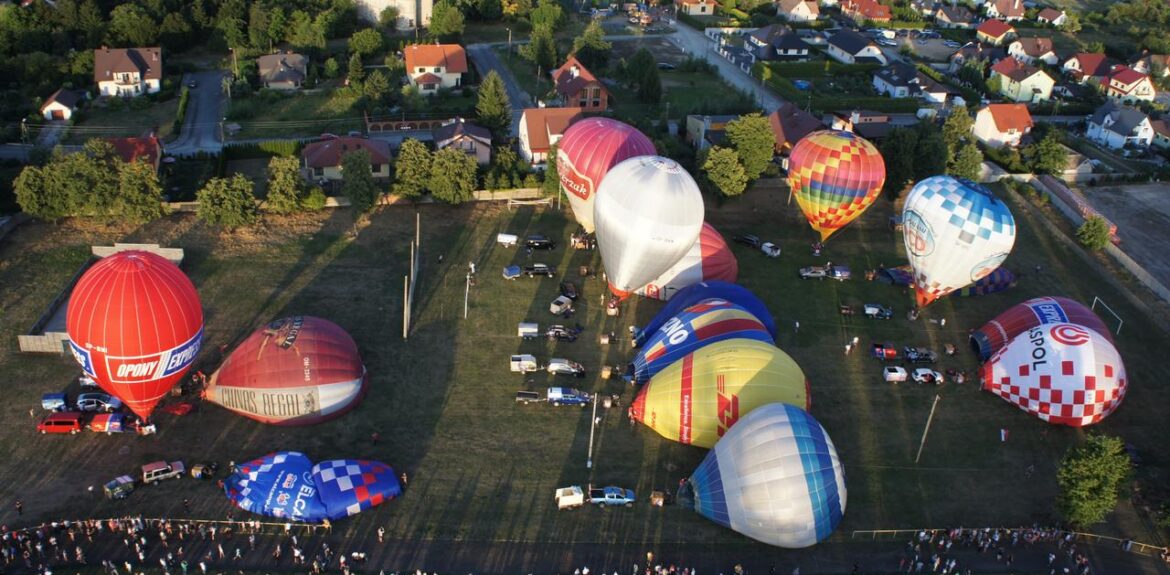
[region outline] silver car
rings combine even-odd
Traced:
[[[112,412],[121,409],[123,406],[122,402],[117,398],[104,393],[83,393],[78,395],[77,400],[77,408],[83,412]]]

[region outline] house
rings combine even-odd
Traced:
[[[1113,149],[1132,148],[1145,148],[1150,146],[1154,138],[1154,129],[1147,115],[1137,109],[1110,101],[1101,106],[1089,117],[1086,135],[1089,139]]]
[[[365,151],[370,155],[371,172],[374,178],[382,179],[390,177],[391,152],[389,143],[381,140],[347,136],[333,137],[307,144],[301,153],[305,178],[315,182],[336,181],[343,180],[342,163],[344,155],[361,150]]]
[[[161,88],[163,65],[160,47],[114,49],[103,47],[94,51],[94,75],[100,96],[117,96],[130,97],[159,92]]]
[[[547,160],[550,148],[558,142],[568,127],[582,117],[582,108],[570,107],[563,108],[530,108],[523,111],[519,127],[520,154],[523,159],[537,167],[542,167]]]
[[[826,115],[827,123],[831,129],[849,131],[872,141],[883,139],[895,126],[891,122],[888,114],[874,111],[862,110],[854,110],[850,112],[836,112]]]
[[[963,5],[942,4],[933,13],[936,25],[941,28],[956,29],[969,29],[974,27],[975,16],[973,12]]]
[[[47,120],[70,120],[73,112],[78,106],[82,98],[82,94],[65,88],[61,88],[48,97],[40,108],[41,115]]]
[[[1064,61],[1061,68],[1071,79],[1079,83],[1084,83],[1090,81],[1104,85],[1105,81],[1114,65],[1104,54],[1088,53],[1078,53]]]
[[[880,94],[888,95],[893,98],[906,98],[918,95],[921,87],[918,80],[920,72],[914,65],[901,62],[896,62],[875,71],[872,77],[872,83],[875,90]]]
[[[1025,3],[1021,0],[995,0],[986,4],[986,16],[991,19],[998,19],[1006,22],[1019,21],[1024,19],[1026,11]]]
[[[1005,58],[992,66],[990,79],[999,81],[999,93],[1010,100],[1016,102],[1036,103],[1049,99],[1056,82],[1044,72],[1033,66],[1021,62],[1013,58]]]
[[[1016,31],[1011,25],[1001,20],[994,19],[990,19],[985,21],[976,28],[976,37],[977,41],[995,46],[1000,46],[1016,36]]]
[[[892,19],[890,7],[879,3],[877,0],[843,0],[841,3],[841,10],[843,15],[849,17],[855,22],[859,24],[866,21],[870,21],[876,23],[888,23]]]
[[[1064,167],[1059,175],[1061,179],[1069,183],[1084,182],[1092,179],[1096,167],[1095,161],[1062,144],[1067,159]]]
[[[397,7],[398,15],[395,27],[399,30],[408,30],[429,25],[434,5],[434,0],[356,0],[358,17],[370,23],[378,25],[381,13],[388,7]]]
[[[262,55],[257,59],[259,80],[263,87],[279,90],[295,90],[299,89],[307,76],[308,57],[292,52]]]
[[[1023,137],[1029,133],[1034,125],[1032,118],[1025,104],[990,104],[981,108],[976,112],[972,130],[973,136],[984,144],[992,148],[1011,147],[1018,147]]]
[[[878,63],[883,65],[887,64],[886,57],[877,45],[871,40],[851,30],[846,29],[838,32],[829,38],[827,45],[827,52],[829,56],[838,61],[846,64],[865,63]]]
[[[1013,40],[1008,46],[1007,53],[1018,60],[1030,64],[1034,64],[1038,61],[1048,65],[1057,65],[1058,58],[1053,49],[1053,42],[1051,38],[1031,37]]]
[[[779,0],[776,2],[777,8],[777,16],[783,17],[789,22],[798,22],[802,23],[816,21],[819,17],[820,13],[818,4],[810,0]]]
[[[694,146],[699,151],[707,149],[714,145],[722,145],[725,140],[725,128],[728,123],[740,117],[737,115],[688,115],[686,121],[686,140]]]
[[[492,138],[490,131],[486,128],[470,123],[460,117],[445,123],[433,130],[433,138],[437,151],[449,147],[455,147],[474,157],[478,165],[486,165],[490,163]]]
[[[1002,48],[975,41],[969,42],[958,49],[948,58],[950,63],[949,73],[955,74],[965,65],[978,63],[981,71],[989,65],[1006,57],[1006,51]]]
[[[1068,21],[1068,16],[1064,10],[1060,10],[1049,7],[1041,10],[1037,16],[1037,20],[1039,23],[1048,24],[1057,27],[1063,26]]]
[[[156,136],[152,135],[147,137],[134,137],[106,138],[119,158],[126,163],[145,162],[149,164],[157,171],[160,165],[163,152],[161,144]]]
[[[955,105],[966,105],[966,101],[962,98],[961,94],[958,90],[947,85],[936,81],[924,73],[920,71],[917,78],[919,86],[919,97],[925,102],[930,104],[945,105],[949,100]]]
[[[826,127],[819,119],[791,102],[785,102],[768,117],[775,140],[775,154],[785,156],[790,152],[793,146],[803,138],[814,131],[822,130]]]
[[[1170,124],[1163,118],[1158,120],[1151,120],[1150,123],[1154,133],[1152,144],[1153,146],[1163,150],[1170,150]]]
[[[565,106],[578,107],[587,112],[604,112],[608,107],[609,92],[605,86],[586,68],[574,56],[569,56],[565,63],[551,74],[558,100]]]
[[[810,54],[811,46],[797,34],[792,32],[789,32],[782,35],[773,42],[772,47],[774,54],[773,58],[777,60],[796,61],[800,61],[809,60]]]
[[[1155,88],[1149,76],[1138,72],[1124,65],[1117,65],[1111,71],[1105,85],[1105,93],[1107,97],[1124,103],[1132,103],[1140,101],[1153,101],[1156,94]]]
[[[787,32],[789,31],[788,27],[782,24],[772,24],[756,29],[746,35],[745,47],[753,53],[758,60],[769,60],[774,59],[775,55],[774,42]]]
[[[676,4],[681,12],[694,16],[709,15],[714,15],[716,3],[714,1],[702,0],[676,0]]]
[[[1145,53],[1132,63],[1131,68],[1138,72],[1158,78],[1164,78],[1170,76],[1170,55],[1162,54],[1153,54]]]
[[[436,93],[439,88],[454,88],[462,85],[462,75],[468,71],[466,55],[462,46],[451,44],[414,44],[406,47],[404,61],[410,85],[416,86],[421,94],[428,95]]]

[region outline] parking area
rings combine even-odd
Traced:
[[[1170,259],[1165,258],[1165,247],[1170,241],[1170,183],[1152,183],[1144,184],[1082,188],[1082,192],[1098,210],[1117,225],[1118,235],[1122,241],[1121,248],[1156,278],[1165,284],[1170,286]]]

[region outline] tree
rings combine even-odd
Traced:
[[[417,198],[426,193],[430,177],[432,160],[431,153],[424,143],[412,138],[408,138],[402,143],[395,165],[395,182],[392,189],[395,194],[410,198]]]
[[[605,31],[598,20],[591,20],[590,24],[586,27],[582,34],[575,39],[572,50],[574,56],[587,68],[594,70],[603,70],[607,65],[612,49],[612,44],[605,40]]]
[[[538,6],[532,10],[529,16],[533,29],[546,26],[551,30],[555,30],[561,26],[564,20],[563,10],[558,0],[539,0]]]
[[[914,164],[918,133],[913,128],[894,128],[882,142],[879,149],[885,161],[886,167],[886,179],[883,188],[883,192],[889,200],[895,200],[914,177],[915,169]]]
[[[381,103],[390,92],[391,88],[389,79],[382,70],[375,70],[369,74],[363,85],[363,93],[368,100],[374,103]]]
[[[110,212],[125,220],[136,223],[144,223],[162,217],[165,212],[162,203],[163,198],[162,189],[155,166],[145,161],[126,162],[120,163],[118,167],[118,189]]]
[[[51,221],[56,221],[72,214],[72,202],[67,190],[64,186],[54,185],[52,173],[46,168],[31,165],[24,168],[15,180],[13,186],[16,200],[22,211],[31,216]]]
[[[326,60],[323,65],[323,72],[326,78],[336,78],[339,73],[339,65],[336,59],[331,57]]]
[[[1102,521],[1117,503],[1119,489],[1129,476],[1131,471],[1130,461],[1121,438],[1090,433],[1084,443],[1071,449],[1063,460],[1057,474],[1057,479],[1060,490],[1057,501],[1058,510],[1071,524],[1086,527]]]
[[[249,7],[248,28],[248,34],[249,42],[252,47],[260,49],[269,47],[269,29],[271,25],[271,17],[269,12],[261,2],[255,2]]]
[[[398,6],[391,5],[382,9],[382,10],[379,14],[379,25],[392,30],[396,28],[400,12]]]
[[[1068,34],[1075,34],[1080,31],[1082,27],[1079,16],[1077,13],[1068,10],[1065,14],[1066,20],[1064,24],[1059,27]]]
[[[512,111],[504,83],[496,70],[491,70],[484,78],[480,86],[477,97],[476,111],[478,122],[491,131],[494,139],[501,140],[509,134],[512,121]]]
[[[368,28],[356,32],[349,40],[348,45],[350,51],[359,54],[363,57],[371,56],[381,50],[383,46],[383,37],[376,29]]]
[[[477,11],[481,20],[486,21],[499,21],[503,15],[503,10],[501,0],[477,0],[476,5]]]
[[[117,6],[111,11],[109,21],[108,34],[112,43],[122,46],[148,46],[156,44],[158,24],[144,8],[132,3],[126,3]]]
[[[1094,215],[1086,218],[1075,234],[1079,242],[1086,248],[1094,251],[1098,251],[1103,249],[1109,245],[1111,238],[1110,227],[1108,222],[1102,216]]]
[[[231,229],[256,223],[258,217],[254,194],[253,182],[241,174],[236,174],[230,178],[212,178],[196,193],[199,204],[197,211],[198,218],[209,224],[223,226]]]
[[[974,123],[965,106],[960,105],[952,108],[950,114],[942,126],[942,133],[947,151],[947,157],[954,158],[963,141],[968,140]]]
[[[921,122],[917,128],[917,139],[915,143],[914,179],[918,180],[945,173],[947,166],[947,156],[943,153],[946,149],[942,132],[931,122]]]
[[[429,30],[432,35],[445,42],[456,40],[464,33],[465,21],[462,12],[449,0],[440,0],[433,5],[430,27]]]
[[[265,207],[270,212],[286,214],[299,210],[306,190],[305,182],[300,173],[300,160],[294,156],[277,156],[270,159],[268,167],[267,201]]]
[[[1049,174],[1057,174],[1063,171],[1067,163],[1068,153],[1062,142],[1061,133],[1057,130],[1050,130],[1040,141],[1029,146],[1023,151],[1023,155],[1032,171],[1036,173]]]
[[[751,113],[740,116],[726,125],[725,132],[748,180],[754,180],[760,176],[773,158],[776,140],[768,119],[759,113]]]
[[[476,188],[476,177],[477,165],[475,159],[470,155],[455,147],[448,147],[436,152],[433,156],[429,185],[432,195],[437,199],[455,205],[473,199],[473,193]]]
[[[559,148],[559,143],[551,145],[547,156],[549,159],[546,163],[546,168],[544,174],[544,178],[541,185],[543,195],[547,197],[555,196],[560,194],[560,182],[559,173],[556,160]]]
[[[736,151],[718,146],[714,146],[708,151],[706,159],[702,165],[706,178],[717,192],[726,197],[733,197],[742,194],[747,186],[749,179],[747,172],[742,165]]]
[[[660,102],[661,96],[661,82],[657,65],[653,56],[646,48],[640,48],[625,66],[624,75],[626,82],[633,87],[636,87],[636,94],[640,102],[652,104]]]
[[[968,142],[962,145],[962,146],[949,167],[947,173],[956,177],[975,180],[979,177],[983,160],[984,159],[982,151],[972,142]]]
[[[529,14],[532,10],[532,4],[531,0],[501,0],[503,14],[506,19],[517,19]]]
[[[365,74],[363,64],[359,54],[353,53],[348,61],[347,76],[348,82],[351,87],[359,88]]]
[[[555,67],[558,60],[558,56],[551,29],[545,25],[534,29],[531,34],[529,43],[520,47],[519,51],[521,56],[529,60],[538,66],[542,75]]]
[[[367,150],[361,149],[342,154],[341,169],[343,177],[342,194],[349,198],[354,209],[360,213],[366,212],[375,205],[380,194],[373,178],[370,155]]]

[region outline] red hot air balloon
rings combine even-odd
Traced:
[[[344,329],[327,320],[309,316],[295,316],[274,321],[255,331],[235,349],[212,378],[204,394],[206,399],[244,416],[265,423],[280,425],[305,425],[323,422],[342,415],[357,404],[366,389],[367,376],[355,342]]]
[[[602,180],[611,167],[631,157],[656,154],[654,144],[638,130],[622,122],[607,118],[598,117],[580,120],[568,128],[559,142],[556,162],[561,185],[565,191],[576,219],[588,233],[594,232],[594,198]]]
[[[715,280],[735,283],[738,273],[738,264],[735,256],[720,233],[708,223],[704,222],[699,238],[689,252],[664,273],[635,292],[640,295],[654,299],[669,300],[678,290],[697,283]]]
[[[1086,327],[1098,333],[1112,343],[1114,338],[1108,327],[1091,309],[1077,301],[1063,297],[1039,297],[1025,301],[1006,310],[989,322],[971,333],[970,340],[980,360],[987,360],[1010,342],[1018,335],[1038,326],[1060,323],[1071,323]]]
[[[73,353],[85,372],[95,379],[104,390],[117,397],[135,413],[144,419],[148,418],[158,402],[184,375],[200,350],[203,332],[203,315],[198,295],[190,279],[175,265],[157,254],[140,251],[123,251],[102,259],[85,272],[74,288],[68,305],[67,328]]]

